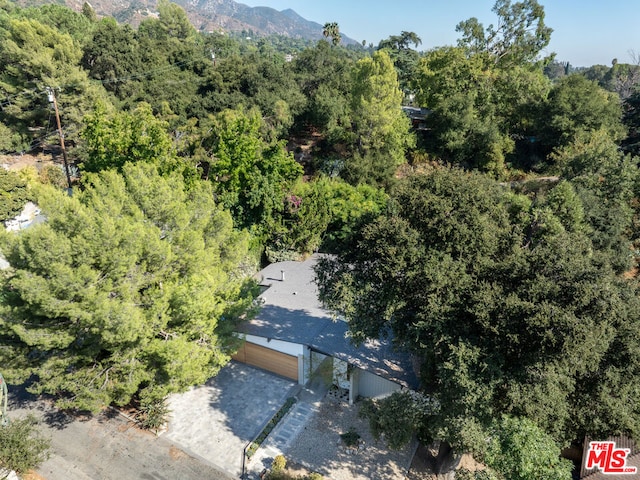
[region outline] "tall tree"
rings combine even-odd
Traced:
[[[640,386],[640,365],[634,357],[640,350],[637,333],[640,329],[640,302],[635,284],[617,276],[604,253],[598,251],[583,232],[567,230],[551,208],[561,212],[556,199],[553,207],[510,192],[487,178],[444,168],[429,175],[406,179],[393,194],[387,212],[362,227],[353,241],[335,257],[324,259],[316,270],[322,302],[345,315],[356,342],[392,333],[396,344],[413,353],[421,362],[422,389],[428,400],[422,407],[420,434],[425,441],[445,440],[458,451],[486,452],[491,422],[502,414],[528,418],[561,445],[588,434],[599,437],[621,432],[640,436],[640,407],[623,399]],[[595,416],[592,408],[609,395],[606,405],[616,404],[616,415]]]
[[[401,89],[404,91],[408,91],[416,74],[415,70],[417,66],[420,56],[418,52],[409,47],[412,45],[417,48],[422,42],[421,38],[414,32],[402,31],[400,35],[393,35],[381,41],[378,46],[378,49],[387,49],[397,70]]]
[[[616,143],[625,137],[626,130],[622,122],[622,108],[619,96],[600,87],[595,81],[591,81],[581,75],[575,74],[563,78],[553,86],[542,112],[542,116],[540,120],[543,124],[541,131],[541,141],[551,148],[558,146],[564,146],[572,143],[581,132],[590,132],[604,129]]]
[[[258,234],[264,234],[273,220],[273,214],[281,208],[284,196],[290,186],[302,175],[302,168],[285,149],[283,142],[271,143],[265,140],[261,131],[264,125],[258,110],[248,112],[228,110],[213,117],[209,132],[203,139],[203,144],[209,153],[209,177],[220,203],[230,210],[237,224],[242,227],[251,228]]]
[[[71,197],[47,187],[41,191],[37,200],[48,220],[16,235],[2,237],[2,250],[12,267],[3,275],[0,345],[0,363],[9,382],[32,379],[30,391],[55,395],[59,406],[95,410],[107,404],[127,404],[135,394],[143,400],[155,399],[205,381],[227,362],[235,344],[232,332],[241,316],[247,312],[252,302],[246,270],[248,242],[246,236],[234,230],[230,216],[216,205],[206,181],[187,190],[181,175],[161,177],[153,164],[125,164],[121,175],[112,169],[88,178],[85,189]]]
[[[0,120],[8,126],[22,134],[25,139],[31,140],[33,130],[48,138],[52,129],[46,130],[49,123],[50,107],[46,92],[47,86],[55,89],[66,136],[70,140],[77,140],[84,112],[98,99],[106,100],[104,90],[88,81],[87,74],[80,67],[81,50],[72,37],[34,19],[10,19],[0,30],[0,94],[11,101],[0,112]],[[45,140],[39,137],[34,143]]]
[[[549,43],[552,30],[544,24],[544,7],[535,0],[524,0],[513,3],[509,0],[497,0],[492,10],[498,17],[498,22],[495,27],[492,23],[485,29],[481,23],[475,17],[457,24],[456,30],[462,33],[462,37],[458,42],[459,46],[463,47],[471,54],[478,54],[487,55],[492,62],[503,67],[513,65],[532,64],[539,60],[539,56]]]
[[[330,37],[334,46],[337,46],[341,41],[341,36],[338,23],[334,22],[327,22],[323,27],[323,35],[326,37]]]
[[[110,169],[116,169],[121,170],[127,162],[146,162],[153,163],[165,171],[176,169],[178,161],[172,139],[167,130],[167,124],[154,116],[150,106],[146,104],[141,104],[134,110],[130,112],[125,111],[114,113],[108,113],[105,107],[99,104],[85,119],[85,127],[82,133],[85,145],[81,167],[85,172],[97,172]]]
[[[503,69],[487,63],[482,55],[468,56],[464,50],[458,47],[443,47],[429,52],[422,58],[418,69],[419,75],[415,81],[416,97],[419,104],[433,110],[426,120],[433,131],[431,148],[444,159],[462,166],[476,168],[490,172],[499,177],[505,175],[507,158],[516,148],[516,139],[527,138],[534,134],[539,111],[546,99],[551,84],[541,71],[522,66],[515,66]]]
[[[355,147],[352,158],[347,161],[344,175],[352,184],[365,183],[384,185],[389,182],[398,166],[404,162],[407,149],[415,145],[415,137],[410,131],[410,121],[401,109],[403,95],[399,87],[396,72],[389,56],[384,50],[378,50],[371,56],[358,61],[354,70],[351,108],[354,142]]]

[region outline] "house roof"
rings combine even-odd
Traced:
[[[318,290],[315,284],[313,267],[321,255],[315,254],[303,262],[288,261],[271,264],[261,271],[259,281],[267,289],[260,295],[263,305],[259,314],[240,329],[241,333],[306,345],[312,349],[348,362],[364,370],[378,375],[410,388],[417,387],[418,381],[409,355],[394,349],[391,341],[387,339],[366,342],[357,346],[350,341],[348,323],[334,317],[322,307],[318,299]]]

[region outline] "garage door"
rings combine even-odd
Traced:
[[[294,380],[298,381],[298,360],[296,356],[289,355],[264,347],[246,341],[233,358],[237,361],[258,367],[263,369]]]

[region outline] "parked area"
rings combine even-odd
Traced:
[[[416,446],[411,446],[399,452],[387,450],[382,442],[377,442],[372,438],[366,421],[358,417],[360,402],[350,405],[347,399],[333,393],[325,379],[318,377],[303,387],[288,379],[245,364],[230,362],[219,374],[204,385],[170,397],[171,418],[166,432],[158,436],[141,429],[114,410],[106,410],[98,416],[73,417],[55,409],[50,402],[40,400],[18,389],[10,391],[9,417],[18,419],[30,413],[41,419],[43,432],[52,439],[51,457],[42,464],[33,478],[44,480],[121,480],[130,478],[198,480],[205,479],[228,480],[241,477],[243,448],[258,434],[269,420],[292,395],[298,400],[246,465],[247,479],[256,479],[277,454],[284,454],[288,461],[333,480],[404,480]],[[340,436],[349,431],[355,432],[360,438],[356,448],[347,448]]]
[[[242,452],[245,445],[259,433],[264,425],[291,394],[297,398],[295,405],[272,432],[253,458],[246,465],[249,478],[254,479],[279,454],[311,471],[317,472],[332,480],[401,480],[405,477],[415,450],[414,444],[401,451],[388,451],[383,442],[376,442],[370,434],[367,421],[358,417],[359,403],[350,406],[347,399],[328,393],[329,385],[318,377],[305,387],[300,387],[283,377],[243,364],[232,362],[206,385],[171,397],[170,406],[173,412],[166,436],[183,450],[197,455],[235,475],[241,473]],[[357,448],[347,448],[340,435],[352,430],[361,437]]]
[[[204,458],[216,466],[237,477],[241,475],[243,450],[247,443],[253,439],[290,396],[297,390],[295,382],[247,365],[231,362],[220,371],[218,375],[202,386],[196,387],[184,393],[170,396],[169,405],[171,412],[168,431],[163,435],[186,451]]]

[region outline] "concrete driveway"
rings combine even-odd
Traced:
[[[185,451],[195,456],[201,457],[221,469],[233,475],[239,476],[242,471],[242,456],[245,445],[255,437],[266,423],[279,409],[288,397],[293,395],[299,389],[295,382],[247,365],[232,361],[220,371],[218,375],[202,386],[195,387],[185,393],[170,396],[168,402],[171,413],[168,430],[164,436]]]

